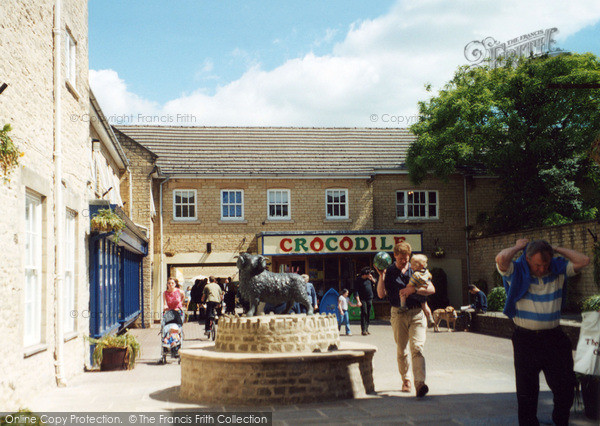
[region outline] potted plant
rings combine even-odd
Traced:
[[[89,340],[95,347],[92,358],[95,366],[99,366],[101,371],[106,371],[122,369],[130,369],[134,368],[136,359],[140,356],[140,345],[136,338],[132,334],[126,333],[121,335],[107,335],[97,339],[90,338]]]
[[[116,242],[118,242],[122,230],[126,226],[124,221],[110,208],[100,209],[94,214],[91,220],[91,227],[93,231],[102,232],[115,232]]]
[[[0,171],[4,176],[4,181],[8,183],[9,179],[8,176],[18,164],[18,159],[24,155],[24,153],[19,151],[8,134],[12,129],[10,124],[6,124],[0,132]]]
[[[600,419],[600,376],[596,374],[587,374],[577,373],[577,378],[581,391],[581,395],[583,400],[585,413],[586,417],[597,420]],[[582,314],[584,318],[582,325],[582,333],[584,333],[584,325],[589,324],[598,324],[598,318],[597,317],[600,313],[600,293],[587,298],[582,301]],[[586,348],[582,344],[581,339],[587,342],[594,339],[589,339],[584,336],[582,336],[577,347],[578,351],[581,350],[586,351],[594,348],[593,346]],[[578,355],[576,352],[576,363],[575,370],[578,370],[579,366],[587,363],[578,364]],[[597,334],[597,326],[591,326],[592,334]],[[596,318],[585,318],[587,313],[592,315]],[[597,342],[595,351],[598,351]],[[578,371],[585,371],[584,368]],[[585,327],[585,332],[589,329]],[[589,319],[593,320],[588,322]]]

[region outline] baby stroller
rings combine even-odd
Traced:
[[[179,354],[183,338],[183,316],[181,311],[177,310],[168,310],[163,315],[161,321],[161,331],[160,331],[162,347],[160,364],[166,364],[167,356],[170,352],[172,358],[178,359],[181,362]]]

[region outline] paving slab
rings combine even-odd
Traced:
[[[428,386],[431,392],[422,400],[400,390],[401,382],[397,367],[396,349],[389,323],[378,322],[370,326],[371,335],[361,337],[359,324],[351,324],[354,336],[342,337],[344,341],[372,344],[378,348],[373,359],[375,389],[376,393],[360,399],[287,406],[263,407],[230,407],[201,405],[182,400],[179,396],[181,369],[176,360],[171,360],[165,365],[158,365],[161,351],[158,327],[130,330],[139,338],[142,348],[141,357],[134,370],[114,372],[86,372],[70,380],[67,387],[50,389],[39,395],[33,395],[27,408],[35,412],[267,412],[273,413],[273,423],[279,425],[316,424],[406,424],[509,425],[517,424],[517,407],[511,342],[507,339],[466,332],[437,332],[428,329],[425,350]],[[195,321],[184,324],[185,339],[182,347],[187,348],[207,341],[203,334],[203,327]],[[540,419],[551,419],[552,395],[541,374],[539,413]],[[596,425],[579,412],[572,415],[571,425]]]

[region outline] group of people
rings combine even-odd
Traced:
[[[552,421],[557,425],[567,425],[574,397],[575,379],[571,342],[560,327],[561,308],[565,297],[567,278],[573,276],[590,263],[589,257],[574,250],[553,246],[542,240],[518,239],[514,245],[499,252],[495,259],[497,269],[502,277],[507,294],[504,312],[514,323],[513,344],[519,424],[524,425],[538,425],[537,406],[539,390],[539,373],[543,371],[554,398]],[[426,380],[426,365],[423,353],[430,310],[427,304],[427,296],[436,293],[431,274],[427,269],[427,257],[422,255],[412,255],[411,246],[406,242],[399,242],[393,249],[394,262],[385,270],[377,270],[379,276],[376,281],[369,267],[362,268],[356,284],[356,303],[350,302],[348,289],[342,290],[338,302],[340,326],[346,325],[346,334],[350,334],[348,315],[348,305],[361,307],[361,335],[369,335],[369,321],[374,295],[373,286],[376,282],[376,293],[380,299],[387,297],[391,307],[391,324],[393,337],[397,346],[397,363],[402,382],[402,392],[411,392],[413,387],[418,398],[425,396],[429,390]],[[202,293],[200,303],[206,303],[208,312],[214,311],[223,299],[223,290],[211,276]],[[165,309],[180,309],[185,297],[174,278],[169,278],[164,296]],[[487,311],[487,301],[483,292],[473,284],[467,289],[475,298],[475,302],[463,309],[482,312]],[[313,305],[317,308],[316,293],[307,276],[303,274]],[[522,251],[517,260],[512,259]]]
[[[574,250],[553,246],[543,240],[518,239],[514,245],[499,252],[495,259],[497,270],[501,274],[507,294],[504,312],[515,324],[512,340],[513,345],[519,425],[538,425],[537,408],[539,389],[539,373],[543,371],[547,382],[554,396],[553,423],[557,425],[567,425],[574,396],[575,382],[571,342],[560,327],[560,315],[566,289],[566,279],[576,274],[590,262],[589,257]],[[423,353],[426,336],[426,297],[436,292],[425,259],[412,253],[411,246],[405,242],[400,242],[393,248],[394,262],[386,270],[378,270],[377,293],[380,298],[387,297],[391,306],[391,323],[394,339],[397,345],[397,359],[403,392],[410,392],[414,383],[417,398],[425,396],[429,390],[426,381],[425,359]],[[467,289],[475,298],[475,302],[464,309],[486,312],[487,300],[484,293],[473,284]],[[361,304],[359,297],[368,300],[373,298],[367,290],[374,278],[366,267],[360,274],[365,286],[359,286],[357,304]],[[368,316],[361,315],[361,328],[368,333]],[[520,251],[524,251],[516,261],[512,260]],[[412,375],[409,368],[412,359]],[[362,306],[368,306],[363,300]]]
[[[225,304],[225,313],[235,313],[236,289],[230,278],[219,279],[212,276],[207,278],[196,280],[193,287],[189,286],[184,293],[177,279],[173,277],[169,277],[167,281],[167,288],[163,295],[163,311],[172,310],[179,311],[184,317],[188,309],[194,313],[194,317],[202,324],[202,320],[197,313],[203,308],[206,313],[204,321],[205,330],[205,334],[209,335],[214,319]]]

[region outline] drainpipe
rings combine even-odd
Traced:
[[[64,208],[62,184],[62,160],[61,121],[62,117],[61,110],[61,56],[62,52],[61,45],[61,0],[56,0],[55,4],[53,33],[54,39],[54,137],[54,165],[55,169],[54,184],[55,246],[55,361],[55,371],[57,386],[62,387],[66,386],[63,370],[63,353],[64,347],[63,324],[63,291],[64,269],[63,259],[64,239]]]
[[[467,279],[467,284],[471,284],[470,267],[469,242],[468,239],[469,235],[468,226],[469,225],[468,220],[468,197],[467,190],[466,175],[463,175],[464,204],[465,228],[465,233],[466,255]]]
[[[133,192],[132,187],[133,187],[131,166],[130,168],[129,165],[127,168],[129,184],[129,216],[133,221]]]
[[[160,184],[160,192],[159,196],[160,200],[160,257],[159,266],[160,264],[159,281],[160,279],[159,287],[161,290],[164,282],[163,269],[163,260],[164,256],[163,249],[164,249],[163,242],[163,185],[169,181],[170,177],[165,178]],[[163,308],[162,305],[163,299],[161,296],[161,313]]]

